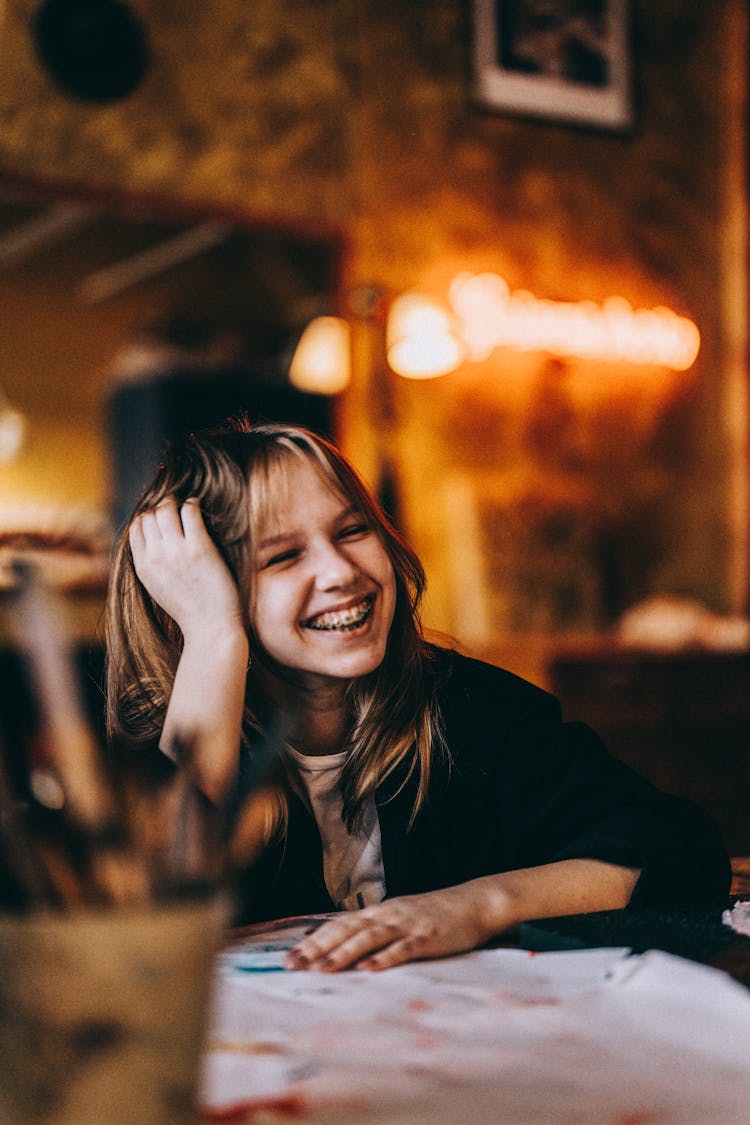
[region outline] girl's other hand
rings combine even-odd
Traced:
[[[345,912],[324,924],[287,954],[286,966],[291,969],[305,969],[330,972],[346,969],[380,970],[410,961],[446,956],[475,948],[494,936],[482,920],[476,888],[465,884],[438,891],[392,899],[357,911]]]
[[[133,522],[129,531],[129,541],[137,575],[148,593],[177,624],[186,640],[192,634],[225,629],[228,623],[242,623],[242,613],[237,588],[229,570],[208,533],[198,501],[189,499],[179,507],[171,497],[155,508],[142,513]]]
[[[641,871],[590,858],[576,858],[482,877],[442,890],[391,899],[375,906],[337,916],[301,942],[287,955],[288,968],[334,971],[347,968],[383,969],[408,961],[439,957],[471,950],[512,929],[524,920],[623,908],[628,904]]]

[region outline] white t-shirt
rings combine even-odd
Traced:
[[[323,756],[305,756],[289,746],[288,751],[302,788],[301,796],[306,800],[318,826],[323,847],[323,863],[325,884],[331,898],[340,910],[354,910],[382,901],[385,895],[385,886],[380,829],[374,798],[366,806],[362,832],[352,836],[342,818],[343,803],[339,786],[340,775],[346,758],[346,752]]]

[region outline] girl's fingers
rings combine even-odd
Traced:
[[[128,537],[130,546],[134,556],[141,552],[145,545],[145,541],[142,517],[137,517],[131,524],[128,530]]]
[[[395,898],[340,916],[326,923],[302,941],[287,955],[288,968],[333,971],[350,968],[369,970],[380,970],[409,961],[456,953],[474,947],[485,938],[478,918],[474,892],[460,887]]]
[[[159,545],[163,538],[163,533],[158,521],[155,509],[150,509],[141,513],[132,523],[129,535],[131,546],[135,543],[145,549],[152,548]]]
[[[363,971],[378,971],[396,966],[414,960],[416,955],[414,939],[404,937],[369,955],[359,960],[353,967]]]
[[[415,936],[395,933],[392,927],[368,927],[315,958],[305,958],[299,961],[289,959],[289,967],[327,972],[334,972],[349,968],[366,971],[378,971],[419,958],[422,944]]]
[[[179,513],[181,524],[185,537],[202,538],[209,538],[200,506],[197,500],[190,498],[181,506]]]
[[[380,950],[392,940],[393,934],[368,929],[346,940],[329,951],[325,956],[312,963],[309,967],[316,970],[333,972],[348,968],[353,966],[364,958]]]
[[[149,565],[149,560],[158,555],[161,549],[163,538],[152,510],[143,513],[134,521],[129,530],[129,540],[134,561],[139,575],[141,570]]]
[[[182,540],[186,538],[208,538],[199,503],[195,500],[189,498],[179,509],[174,499],[169,497],[155,507],[144,511],[133,521],[129,530],[129,538],[132,549],[143,547],[158,547],[165,541]]]
[[[160,503],[153,511],[155,522],[162,536],[172,536],[176,535],[183,536],[183,527],[175,499],[169,498]]]
[[[306,943],[288,953],[287,962],[291,968],[303,968],[324,971],[336,971],[355,964],[365,957],[390,945],[399,938],[400,934],[393,926],[376,923],[358,916],[330,923],[316,933],[316,941]]]

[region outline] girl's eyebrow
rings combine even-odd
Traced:
[[[288,530],[264,537],[258,544],[258,550],[264,550],[294,538],[300,533],[294,530]],[[346,519],[355,514],[360,515],[362,511],[354,504],[349,504],[336,515],[334,522],[338,523]]]
[[[292,531],[284,532],[264,538],[258,545],[258,550],[266,549],[288,540],[294,537],[296,533]]]

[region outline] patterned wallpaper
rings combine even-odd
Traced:
[[[33,0],[6,0],[0,43],[0,171],[240,209],[247,216],[341,230],[347,245],[344,292],[372,283],[389,295],[416,286],[442,297],[457,270],[493,270],[512,285],[552,299],[599,301],[616,292],[638,306],[669,305],[699,323],[703,341],[698,364],[681,380],[623,375],[576,367],[555,379],[546,361],[505,354],[432,383],[385,382],[376,324],[355,325],[355,381],[342,406],[342,441],[375,483],[386,459],[395,466],[405,526],[426,561],[432,588],[429,614],[438,627],[486,639],[488,633],[601,627],[612,615],[650,592],[686,593],[721,609],[738,608],[746,591],[745,259],[744,111],[746,14],[740,0],[655,0],[631,5],[635,126],[620,134],[499,113],[478,104],[473,93],[471,50],[473,7],[467,0],[225,0],[131,0],[148,33],[152,64],[137,91],[114,105],[83,104],[62,93],[40,67],[28,32]],[[383,425],[382,398],[388,394],[395,406],[395,424]]]

